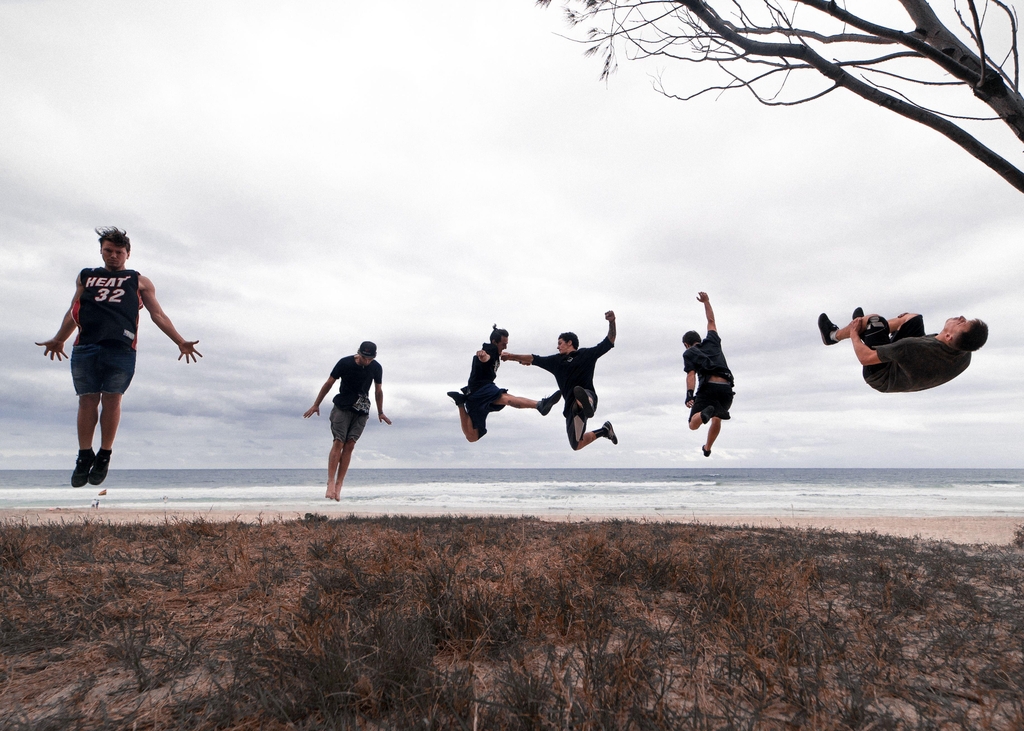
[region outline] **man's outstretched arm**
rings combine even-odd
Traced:
[[[529,366],[533,364],[533,355],[520,355],[506,352],[501,353],[500,357],[502,361],[512,361],[517,362],[525,366]]]
[[[708,296],[706,292],[700,291],[697,296],[697,300],[702,303],[703,303],[707,321],[707,331],[717,331],[717,328],[713,310]]]
[[[69,357],[63,348],[67,340],[74,332],[77,326],[72,314],[75,305],[85,290],[79,278],[76,282],[76,291],[70,307],[65,314],[60,327],[56,335],[47,341],[38,342],[34,344],[44,347],[44,357],[48,355],[52,361],[55,357],[58,361]]]
[[[183,357],[188,361],[197,362],[197,357],[203,357],[194,347],[199,341],[188,341],[177,332],[169,317],[165,314],[156,297],[154,285],[149,278],[139,275],[139,291],[143,304],[149,312],[152,320],[179,348],[180,353],[178,360]]]
[[[605,318],[609,323],[607,338],[613,345],[616,338],[616,321],[614,311],[607,311],[605,314]]]
[[[379,422],[383,422],[389,425],[392,424],[391,420],[383,413],[383,393],[381,383],[375,383],[375,398]]]
[[[303,416],[305,418],[309,418],[314,414],[319,415],[319,406],[333,385],[337,380],[333,377],[328,377],[321,389],[312,407],[305,412]]]
[[[882,362],[875,351],[863,342],[860,336],[866,326],[866,318],[862,317],[853,319],[848,327],[850,339],[853,345],[854,351],[860,363],[864,366],[879,364]]]

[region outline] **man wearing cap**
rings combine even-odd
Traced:
[[[339,392],[334,398],[330,419],[332,433],[334,440],[329,454],[326,498],[340,501],[340,491],[350,463],[355,444],[363,432],[370,410],[369,389],[371,382],[375,384],[375,399],[379,421],[391,425],[391,420],[383,413],[382,367],[376,360],[377,348],[373,342],[363,341],[356,354],[339,360],[321,389],[312,407],[303,414],[305,419],[315,414],[319,415],[319,406],[336,381],[341,380]]]

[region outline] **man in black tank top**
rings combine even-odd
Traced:
[[[70,358],[73,381],[79,400],[77,423],[80,450],[72,478],[73,487],[101,484],[107,475],[112,447],[120,418],[121,399],[134,375],[139,312],[144,306],[149,312],[152,320],[180,348],[179,360],[193,361],[202,356],[194,347],[199,341],[187,341],[178,333],[156,299],[154,285],[147,277],[124,267],[130,255],[130,241],[125,232],[115,227],[97,229],[104,267],[82,269],[76,281],[76,293],[57,333],[51,340],[35,343],[45,348],[43,354],[59,361],[68,356],[64,350],[65,342],[77,328],[78,332]],[[101,447],[98,454],[93,452],[92,445],[97,422],[101,431]]]

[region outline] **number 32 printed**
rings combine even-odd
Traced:
[[[106,288],[101,288],[98,291],[93,301],[97,302],[108,301],[112,303],[120,303],[122,298],[125,293],[125,290],[120,288],[114,289],[112,293],[110,289]]]

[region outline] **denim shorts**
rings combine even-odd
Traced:
[[[73,346],[70,364],[75,391],[78,396],[99,393],[125,393],[133,378],[136,362],[136,351],[129,346],[100,344],[87,344]]]

